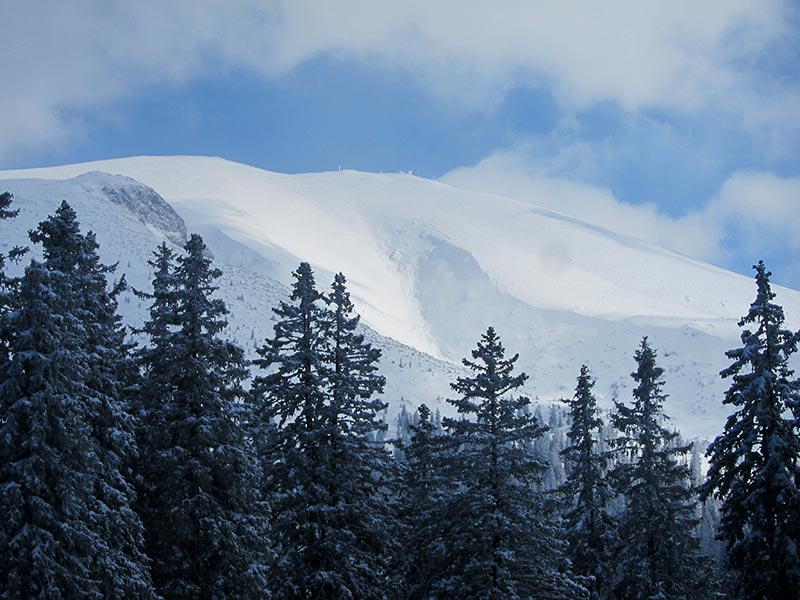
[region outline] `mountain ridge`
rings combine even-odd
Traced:
[[[547,401],[570,395],[581,363],[587,362],[596,375],[602,404],[627,391],[633,352],[642,336],[650,335],[667,371],[666,392],[673,394],[675,421],[688,435],[710,436],[721,429],[726,412],[719,402],[725,385],[716,375],[726,364],[724,351],[737,345],[739,317],[746,312],[755,290],[751,280],[633,238],[626,237],[525,202],[460,189],[403,174],[379,175],[348,171],[295,175],[276,174],[221,159],[186,157],[139,157],[30,170],[0,172],[0,178],[22,202],[39,193],[46,179],[73,176],[98,169],[118,173],[152,188],[185,220],[188,228],[204,235],[221,268],[235,279],[224,292],[240,337],[249,319],[259,321],[259,335],[269,334],[262,317],[291,281],[290,273],[302,259],[313,263],[321,288],[338,270],[346,274],[357,308],[378,339],[392,339],[429,357],[431,362],[411,377],[399,350],[388,356],[393,410],[398,410],[399,395],[413,405],[446,395],[448,381],[431,381],[462,372],[459,365],[487,325],[495,326],[511,353],[520,352],[520,367],[531,375],[528,391]],[[257,297],[254,286],[242,282],[258,280],[274,289],[244,314],[235,287],[245,285],[245,296]],[[791,324],[800,316],[800,293],[775,287]],[[86,228],[108,227],[95,208],[79,216]],[[20,175],[38,183],[14,182]],[[63,183],[62,196],[71,193],[69,183]]]

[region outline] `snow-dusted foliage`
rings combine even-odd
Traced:
[[[783,308],[773,302],[775,295],[770,286],[770,275],[762,261],[755,266],[757,294],[748,312],[740,321],[742,346],[726,353],[732,364],[721,372],[722,377],[732,379],[723,403],[735,409],[727,421],[723,432],[708,448],[710,467],[704,495],[714,494],[722,502],[720,536],[726,543],[728,565],[734,574],[733,596],[747,599],[800,597],[800,443],[800,383],[789,366],[789,358],[797,350],[800,334],[784,328]]]
[[[143,481],[142,515],[145,524],[148,552],[153,561],[153,579],[159,593],[169,599],[220,598],[262,599],[268,589],[268,509],[261,495],[261,472],[253,447],[242,426],[248,422],[249,399],[241,384],[248,374],[241,348],[219,338],[227,311],[223,301],[212,297],[220,272],[211,266],[201,237],[193,234],[185,246],[185,254],[173,259],[164,245],[156,253],[150,321],[143,328],[150,336],[150,346],[138,353],[143,375],[140,409],[142,413],[140,469]]]
[[[17,261],[27,250],[19,245],[11,248],[7,254],[0,252],[0,364],[8,358],[10,338],[11,334],[5,323],[12,306],[13,284],[13,279],[8,277],[5,272],[6,260]],[[14,196],[8,192],[2,192],[0,196],[0,222],[16,217],[19,211],[10,209]]]
[[[445,474],[443,460],[446,441],[440,423],[436,422],[429,408],[423,403],[418,409],[408,426],[408,440],[402,444],[402,461],[399,467],[400,474],[397,484],[400,549],[394,562],[400,593],[396,596],[410,600],[434,598],[441,574],[445,569],[448,560],[442,540],[442,532],[449,522],[448,499],[453,487]]]
[[[374,262],[354,279],[353,291],[381,301],[365,309],[365,319],[387,320],[443,352],[437,359],[380,336],[359,322],[344,275],[319,292],[309,262],[299,264],[288,300],[281,284],[242,266],[223,278],[199,234],[190,236],[182,251],[169,242],[185,241],[180,217],[159,197],[129,180],[95,173],[70,182],[19,182],[21,211],[11,210],[11,193],[0,194],[0,413],[0,598],[396,598],[409,599],[490,598],[701,599],[718,597],[719,565],[727,561],[728,593],[745,599],[799,598],[800,384],[789,367],[800,337],[785,327],[763,264],[756,266],[757,298],[740,324],[742,347],[727,353],[733,364],[721,373],[732,382],[723,404],[735,411],[709,450],[710,470],[701,509],[692,488],[704,479],[700,442],[691,449],[665,422],[663,369],[646,337],[637,351],[632,406],[618,401],[611,419],[600,420],[604,385],[621,390],[616,342],[637,341],[655,322],[641,319],[635,329],[611,320],[601,329],[611,336],[589,355],[599,359],[599,384],[583,366],[569,407],[547,403],[569,387],[545,378],[544,402],[530,403],[517,356],[509,357],[492,327],[461,366],[446,361],[467,351],[471,328],[507,312],[517,337],[537,374],[575,369],[575,355],[593,342],[595,321],[573,318],[554,344],[548,321],[513,302],[500,302],[479,262],[468,252],[413,223],[396,235],[379,228],[403,274],[415,286],[430,330],[382,311],[398,293]],[[703,341],[692,318],[674,338],[654,327],[669,373],[687,388],[712,389],[669,357],[692,351],[715,364],[723,351]],[[82,234],[71,205],[53,200],[69,189],[100,225],[99,239],[112,246],[131,281],[148,291],[131,294],[113,266],[102,263],[94,233]],[[385,441],[386,396],[398,408],[397,439]],[[260,369],[252,381],[237,336],[244,335]],[[19,262],[28,229],[36,259],[25,270]],[[269,268],[251,253],[239,257],[269,271],[296,257],[289,251]],[[216,230],[228,259],[244,247]],[[118,314],[120,307],[142,346],[134,349]],[[464,295],[455,284],[463,278],[476,284]],[[231,328],[224,295],[238,311]],[[39,213],[46,204],[56,213],[41,223]],[[161,242],[147,269],[144,254]],[[291,242],[297,232],[285,227],[279,233]],[[447,381],[457,397],[444,402]]]
[[[586,592],[565,574],[567,564],[557,518],[545,495],[537,488],[546,466],[531,452],[532,442],[546,430],[526,409],[531,402],[527,397],[513,395],[528,377],[523,373],[515,374],[514,369],[518,356],[505,357],[505,349],[493,328],[489,328],[464,364],[473,372],[473,376],[458,378],[451,388],[460,396],[450,400],[462,418],[446,418],[443,423],[448,434],[445,460],[445,471],[453,487],[446,500],[446,518],[440,525],[442,563],[430,588],[434,597],[490,598],[505,599],[536,597],[582,597]]]
[[[679,434],[666,428],[662,402],[668,397],[662,391],[664,370],[656,364],[656,353],[645,337],[635,355],[637,369],[631,376],[637,384],[633,391],[634,400],[631,407],[616,401],[616,410],[612,417],[613,423],[622,435],[612,442],[620,455],[611,475],[617,489],[625,498],[625,509],[619,519],[619,547],[616,558],[617,575],[613,597],[634,600],[656,597],[668,599],[689,598],[703,599],[708,597],[698,555],[699,541],[695,536],[697,521],[695,516],[696,500],[690,482],[688,466],[681,459],[691,448],[679,444]]]
[[[253,381],[262,421],[255,429],[263,439],[258,440],[267,474],[266,488],[273,496],[273,535],[278,556],[274,571],[277,595],[286,598],[356,598],[381,597],[387,581],[385,548],[388,510],[380,485],[390,457],[373,439],[387,427],[377,416],[386,406],[373,396],[383,390],[384,378],[376,372],[380,354],[356,330],[358,322],[342,274],[336,276],[329,295],[318,292],[310,265],[302,262],[294,274],[295,280],[290,299],[275,309],[274,335],[258,351],[262,358],[254,361],[267,372]],[[267,419],[275,422],[275,427],[265,427]]]
[[[612,493],[606,477],[607,455],[599,445],[599,437],[604,423],[597,413],[596,400],[592,391],[594,382],[586,365],[582,365],[574,396],[569,402],[571,423],[568,432],[568,445],[561,453],[566,462],[568,474],[566,482],[558,490],[566,496],[567,506],[564,516],[564,525],[574,572],[586,578],[584,584],[590,591],[593,598],[608,598],[613,581],[613,550],[616,544],[615,524],[607,509]]]
[[[117,315],[114,293],[108,293],[106,275],[114,270],[100,263],[93,234],[81,235],[75,212],[65,201],[54,215],[30,233],[31,240],[43,245],[44,262],[32,261],[25,272],[5,321],[10,334],[9,353],[0,364],[0,549],[0,585],[6,598],[155,598],[143,545],[142,524],[133,509],[135,500],[131,470],[136,453],[132,420],[121,401],[118,386],[127,362],[124,338]]]

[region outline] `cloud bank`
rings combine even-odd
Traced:
[[[614,3],[501,1],[492,3],[458,0],[393,2],[286,0],[262,1],[167,0],[54,2],[34,0],[2,3],[0,20],[4,25],[4,50],[0,56],[0,158],[15,150],[67,143],[71,136],[80,135],[82,122],[93,110],[104,109],[149,85],[178,85],[213,72],[241,68],[273,79],[322,54],[411,71],[433,93],[442,95],[452,102],[489,110],[514,85],[538,86],[550,90],[560,105],[569,111],[601,102],[614,102],[629,111],[651,108],[684,112],[711,110],[726,115],[778,147],[797,126],[795,117],[800,103],[797,82],[774,76],[769,66],[782,60],[797,32],[790,26],[796,11],[789,0],[726,0],[701,2],[646,0],[624,0]]]
[[[800,236],[797,231],[800,220],[800,177],[780,177],[771,173],[756,171],[740,171],[731,175],[714,195],[700,208],[678,217],[667,215],[652,204],[635,205],[621,201],[608,189],[567,178],[553,173],[564,161],[563,155],[556,155],[548,165],[532,160],[527,146],[513,150],[496,152],[474,166],[455,169],[441,178],[443,182],[454,186],[502,195],[563,213],[624,235],[633,236],[696,258],[741,270],[741,266],[765,258],[782,281],[800,290]],[[578,147],[564,150],[566,156],[591,154],[589,147]]]

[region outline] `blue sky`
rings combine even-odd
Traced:
[[[508,195],[565,212],[746,274],[755,260],[766,257],[777,281],[800,290],[800,29],[800,11],[796,2],[736,0],[668,3],[644,0],[609,3],[503,1],[492,3],[444,0],[440,3],[285,0],[105,2],[3,3],[0,14],[6,34],[0,65],[0,168],[21,168],[144,154],[195,154],[219,156],[271,170],[292,173],[346,168],[373,171],[405,171],[457,185]]]

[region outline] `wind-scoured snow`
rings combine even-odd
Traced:
[[[525,202],[461,189],[404,174],[374,174],[349,171],[293,175],[277,174],[213,157],[138,157],[40,169],[0,172],[0,179],[13,180],[0,184],[16,195],[18,204],[41,203],[35,212],[51,211],[59,194],[73,203],[85,227],[95,229],[108,256],[130,256],[143,263],[160,237],[175,241],[164,229],[181,230],[173,225],[148,223],[102,184],[75,188],[77,180],[44,182],[98,171],[126,176],[157,191],[186,222],[188,230],[201,232],[227,277],[222,291],[230,306],[233,336],[250,348],[269,330],[269,309],[291,283],[291,272],[302,259],[314,266],[319,286],[328,286],[334,272],[344,271],[358,311],[372,331],[419,351],[414,359],[407,350],[388,351],[384,361],[390,385],[386,396],[396,411],[401,393],[411,404],[434,401],[426,395],[447,393],[447,380],[460,370],[446,365],[460,362],[489,324],[496,328],[509,351],[520,353],[520,366],[532,376],[526,389],[545,401],[571,395],[581,363],[586,361],[599,381],[597,389],[607,404],[614,393],[627,400],[634,351],[643,335],[648,335],[667,371],[665,391],[673,396],[664,407],[687,436],[712,437],[722,426],[726,410],[720,404],[725,385],[716,375],[727,362],[723,351],[738,344],[738,320],[755,296],[753,280]],[[800,292],[775,287],[790,326],[800,321]],[[110,210],[93,207],[116,200],[115,220],[125,211],[133,221],[122,236]],[[380,347],[404,347],[384,340]]]

